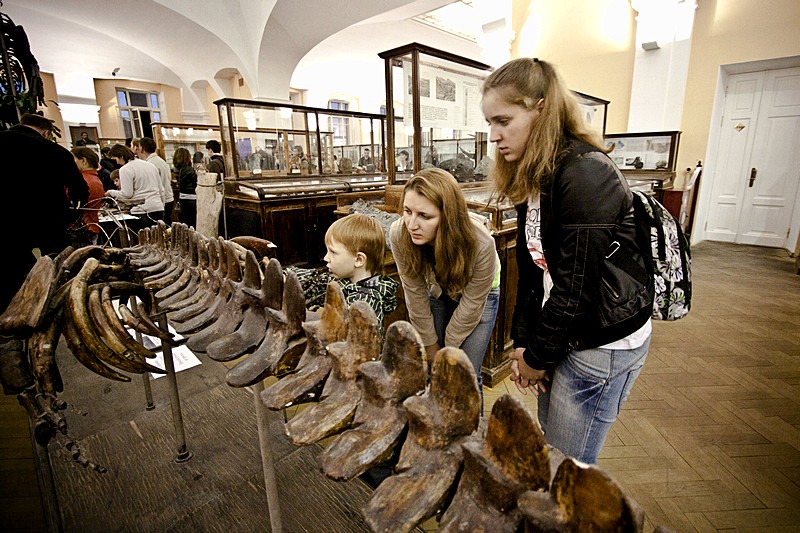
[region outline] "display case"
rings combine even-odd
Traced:
[[[221,141],[226,165],[223,228],[225,236],[255,235],[272,241],[277,247],[277,258],[285,265],[319,266],[325,253],[324,235],[328,227],[335,219],[336,197],[341,194],[378,191],[382,194],[387,181],[385,154],[385,115],[307,107],[286,103],[232,99],[223,99],[215,102],[219,109]]]
[[[186,148],[193,155],[198,152],[206,155],[206,142],[210,140],[221,141],[219,126],[204,124],[189,124],[153,122],[152,127],[152,132],[158,154],[171,166],[175,151],[180,147]]]
[[[488,167],[488,131],[480,107],[480,87],[492,68],[480,62],[416,43],[383,52],[378,55],[384,60],[388,127],[387,145],[388,180],[391,185],[403,182],[415,172],[431,165],[449,170],[459,181],[485,181]],[[398,153],[405,149],[409,155],[409,165],[398,171]]]
[[[676,175],[675,169],[681,131],[663,131],[661,132],[652,132],[608,134],[603,137],[607,148],[614,148],[608,154],[625,176],[631,187],[656,196],[660,201],[663,196],[663,190],[670,187]]]
[[[607,117],[607,108],[610,101],[576,91],[572,91],[579,104],[584,122],[588,127],[602,137],[605,136]]]

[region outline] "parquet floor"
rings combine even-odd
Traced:
[[[603,450],[599,464],[622,484],[645,510],[647,533],[660,525],[681,532],[747,531],[760,532],[800,532],[800,276],[794,274],[794,261],[782,250],[706,242],[696,246],[693,256],[694,294],[691,314],[677,323],[654,323],[654,338],[646,365]],[[38,505],[38,490],[25,415],[14,398],[0,397],[0,531],[45,531],[44,521]],[[535,411],[532,395],[522,396],[508,380],[485,392],[487,413],[495,399],[506,393],[517,395]]]

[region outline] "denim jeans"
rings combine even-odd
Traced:
[[[550,390],[546,393],[541,393],[538,398],[538,417],[547,442],[564,453],[586,463],[595,463],[609,431],[641,370],[647,355],[651,338],[650,336],[641,347],[628,350],[591,349],[571,352],[556,368]]]
[[[473,331],[468,335],[459,348],[465,352],[473,366],[477,375],[479,389],[482,389],[481,366],[490,341],[499,305],[500,291],[498,287],[489,291],[484,309],[479,322]],[[442,348],[444,344],[446,328],[459,303],[444,295],[443,295],[439,298],[430,297],[430,306],[433,317],[435,330],[438,338],[438,343]]]

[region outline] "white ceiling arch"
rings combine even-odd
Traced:
[[[34,54],[42,71],[54,73],[61,101],[85,102],[94,97],[93,78],[110,78],[112,70],[119,68],[117,77],[167,84],[179,88],[184,95],[184,111],[199,112],[206,106],[199,81],[205,81],[220,94],[224,94],[220,81],[221,73],[236,72],[245,79],[254,97],[286,99],[290,80],[300,60],[320,42],[364,20],[380,16],[389,24],[396,22],[448,3],[452,0],[255,0],[131,0],[111,2],[103,0],[4,0],[1,11],[26,30]],[[371,36],[373,48],[382,36],[378,33]],[[358,42],[352,42],[353,52],[361,50]],[[408,42],[417,40],[409,35]]]

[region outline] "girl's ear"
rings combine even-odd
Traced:
[[[540,112],[543,110],[544,104],[544,100],[545,99],[541,98],[537,101],[536,105],[536,109]]]
[[[354,266],[358,268],[363,266],[366,264],[367,260],[366,254],[362,252],[357,252],[354,258]]]

